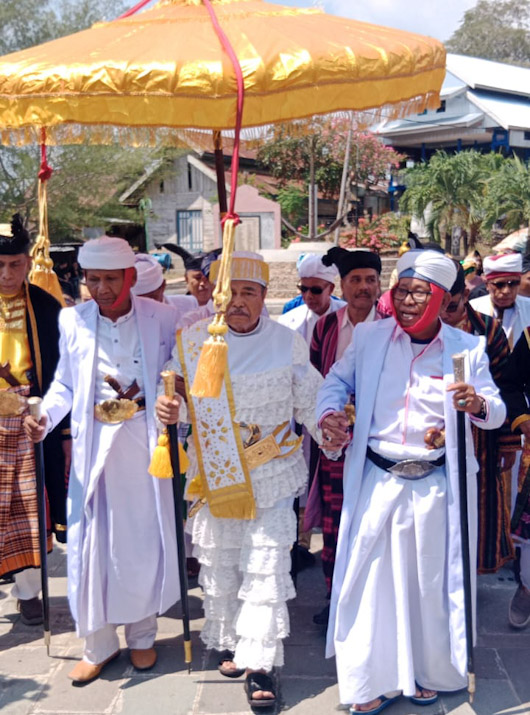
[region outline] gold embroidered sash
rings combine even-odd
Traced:
[[[194,377],[203,341],[203,326],[198,324],[186,330],[185,337],[180,330],[177,334],[177,345],[188,398],[188,407],[192,424],[192,430],[203,491],[213,516],[220,518],[253,519],[257,515],[249,470],[244,455],[244,449],[239,427],[235,422],[235,407],[228,368],[226,372],[220,398],[198,398],[190,395],[190,385]]]

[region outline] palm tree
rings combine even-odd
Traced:
[[[509,231],[516,230],[521,227],[530,227],[530,166],[516,156],[505,160],[499,170],[492,176],[487,185],[487,194],[485,204],[485,226],[490,227],[497,221],[503,219],[504,227]]]
[[[453,228],[458,227],[469,234],[470,244],[474,246],[484,215],[484,200],[486,183],[495,167],[502,158],[497,155],[484,155],[472,150],[451,155],[444,151],[439,151],[426,163],[417,165],[406,174],[407,189],[400,201],[400,208],[419,216],[429,215],[427,228],[434,239],[440,242],[444,239],[446,251],[450,251]]]

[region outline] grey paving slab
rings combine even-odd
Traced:
[[[190,676],[185,675],[162,678],[153,677],[145,678],[134,678],[122,684],[115,706],[117,711],[124,715],[143,715],[154,712],[162,714],[181,715],[187,715],[193,711],[199,676]]]
[[[292,677],[282,679],[281,693],[283,702],[283,709],[294,715],[300,715],[334,713],[339,702],[338,689],[336,684],[327,680],[310,678]]]
[[[479,679],[477,683],[477,688],[473,704],[469,705],[469,696],[466,690],[450,694],[444,693],[441,698],[446,713],[453,715],[499,715],[509,713],[520,715],[528,715],[526,708],[521,710],[521,702],[514,692],[512,685],[509,680],[493,680]]]
[[[35,705],[40,695],[49,690],[49,686],[46,681],[46,677],[12,677],[0,676],[0,710],[3,715],[28,715],[34,711]]]
[[[0,653],[0,677],[4,675],[9,677],[48,676],[62,664],[61,656],[67,656],[67,650],[57,651],[54,658],[48,657],[45,645],[40,646],[21,646],[14,649],[14,652],[7,650]]]
[[[530,701],[530,648],[526,649],[513,649],[499,648],[498,654],[506,671],[509,675],[512,684],[518,696],[523,702]]]

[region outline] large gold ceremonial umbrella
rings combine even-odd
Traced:
[[[40,127],[46,127],[47,143],[112,142],[119,138],[131,145],[179,137],[177,131],[191,127],[203,129],[234,129],[236,117],[236,84],[232,65],[215,32],[209,11],[203,0],[162,0],[152,9],[0,58],[0,138],[3,143],[32,143],[40,140]],[[363,110],[388,107],[392,116],[419,111],[439,104],[439,90],[445,74],[445,52],[442,44],[432,38],[328,15],[317,9],[298,9],[271,4],[262,0],[211,0],[211,5],[241,66],[245,87],[245,103],[242,126],[250,127],[343,110]]]

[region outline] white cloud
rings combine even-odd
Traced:
[[[435,37],[443,41],[447,40],[458,27],[465,11],[472,7],[476,4],[476,0],[322,0],[320,3],[325,11],[332,14],[419,33]],[[274,0],[280,4],[285,4],[302,7],[311,5],[311,0]]]

